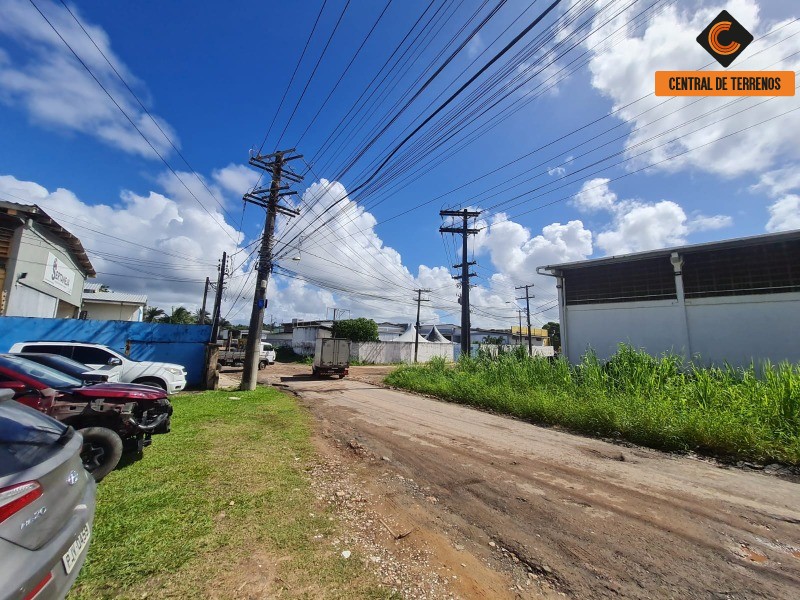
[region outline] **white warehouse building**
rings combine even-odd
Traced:
[[[783,361],[800,362],[800,235],[799,231],[773,234],[539,267],[538,273],[556,277],[558,281],[562,352],[575,364],[587,350],[594,350],[602,360],[612,355],[620,343],[628,343],[653,355],[676,352],[705,364],[744,366],[767,359],[775,363]]]

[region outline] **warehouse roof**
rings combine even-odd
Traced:
[[[147,305],[147,295],[116,292],[109,290],[99,283],[89,283],[84,285],[84,292],[83,301],[88,302],[117,303],[143,305]]]
[[[563,271],[616,263],[629,262],[661,257],[668,257],[674,252],[681,253],[703,251],[712,251],[782,242],[796,241],[800,240],[800,230],[792,230],[792,231],[768,234],[689,245],[647,251],[615,256],[611,256],[574,262],[557,264],[538,267],[538,270]]]
[[[65,248],[70,252],[86,275],[90,277],[95,277],[96,273],[79,239],[60,225],[38,206],[14,203],[0,200],[0,213],[15,217],[19,219],[30,218],[63,240]]]

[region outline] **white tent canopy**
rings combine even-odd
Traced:
[[[427,342],[442,343],[451,343],[437,328],[434,324],[431,330],[426,337]]]
[[[398,337],[391,340],[393,342],[411,342],[418,341],[424,343],[429,341],[422,337],[418,335],[415,326],[411,324],[409,324],[406,330],[403,334]]]

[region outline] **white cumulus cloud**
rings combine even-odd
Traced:
[[[768,207],[770,218],[766,226],[767,232],[773,232],[800,229],[800,195],[790,194],[778,200]]]
[[[643,29],[628,27],[609,44],[594,49],[589,66],[594,87],[613,101],[617,117],[630,121],[633,128],[626,142],[628,158],[653,150],[632,160],[632,168],[674,157],[654,168],[670,171],[692,169],[729,177],[762,172],[774,166],[775,162],[800,159],[800,148],[795,135],[800,128],[800,111],[783,114],[800,107],[800,96],[792,98],[658,98],[653,95],[654,73],[659,70],[695,70],[711,62],[710,70],[720,70],[719,66],[694,39],[723,8],[731,13],[757,38],[735,62],[735,67],[745,70],[800,70],[800,38],[797,25],[789,22],[768,22],[761,17],[758,3],[754,0],[732,0],[727,2],[680,3],[671,5],[651,18]],[[632,14],[640,8],[632,7],[628,12]],[[779,31],[765,37],[773,28]]]
[[[0,102],[25,110],[33,123],[55,130],[89,135],[125,152],[151,158],[157,158],[150,147],[31,4],[25,0],[0,0]],[[149,118],[115,75],[112,69],[63,6],[49,0],[39,0],[37,5],[112,95],[150,142],[163,155],[169,154],[171,147],[159,127],[178,145],[177,135],[165,121],[154,114],[156,124]],[[103,52],[146,105],[148,96],[142,85],[112,50],[109,38],[103,29],[85,21],[76,6],[70,7]],[[9,52],[9,40],[18,45],[15,52]]]
[[[573,205],[585,212],[605,211],[611,216],[611,222],[596,237],[596,245],[608,255],[622,254],[679,245],[686,243],[686,236],[691,233],[728,227],[733,224],[732,217],[725,215],[704,216],[699,214],[688,218],[681,205],[669,200],[661,200],[652,204],[635,199],[619,199],[616,193],[610,189],[608,179],[599,178],[584,182],[581,189],[572,200]]]

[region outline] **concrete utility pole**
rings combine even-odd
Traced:
[[[272,250],[277,213],[292,217],[299,215],[299,211],[279,205],[280,198],[296,193],[288,190],[289,185],[281,186],[282,177],[295,183],[301,181],[303,177],[284,167],[286,162],[303,157],[301,155],[285,156],[294,152],[294,148],[267,155],[250,156],[249,164],[265,171],[271,172],[271,185],[267,188],[261,188],[245,194],[242,200],[266,208],[266,217],[257,270],[257,278],[245,352],[243,375],[240,390],[252,390],[256,388],[264,314],[267,303],[266,295],[269,276],[272,269]]]
[[[420,332],[420,314],[421,302],[427,302],[431,300],[426,299],[422,299],[421,294],[424,293],[429,293],[433,290],[425,289],[417,289],[417,299],[416,297],[417,305],[416,328],[417,334],[415,338],[414,355],[414,362],[416,363],[418,359],[418,348]]]
[[[523,286],[518,286],[514,289],[525,289],[525,294],[524,299],[526,300],[527,327],[528,331],[528,344],[529,356],[532,356],[532,343],[531,330],[530,311],[530,307],[529,300],[535,296],[529,293],[529,289],[535,286],[531,284]],[[524,298],[518,298],[517,298],[518,301]]]
[[[474,228],[468,228],[468,218],[477,218],[482,212],[463,210],[459,211],[450,211],[446,210],[440,211],[440,217],[459,217],[463,219],[461,227],[440,227],[440,233],[462,234],[462,263],[453,266],[453,268],[461,268],[461,275],[452,277],[456,280],[460,279],[462,292],[461,303],[461,352],[470,355],[470,340],[469,279],[477,274],[469,272],[469,266],[476,265],[476,261],[468,262],[468,235],[476,235],[481,230]]]
[[[212,330],[210,339],[211,343],[216,343],[218,337],[221,308],[222,295],[224,288],[224,282],[227,269],[227,253],[223,252],[221,261],[220,262],[215,298],[212,320]]]
[[[206,277],[206,281],[205,283],[202,303],[200,316],[201,318],[201,325],[205,325],[206,315],[206,310],[208,290],[211,284],[209,277]]]
[[[326,319],[329,310],[333,310],[333,318],[332,323],[335,324],[337,320],[337,311],[339,317],[343,313],[351,313],[350,309],[346,309],[334,307],[326,307]]]

